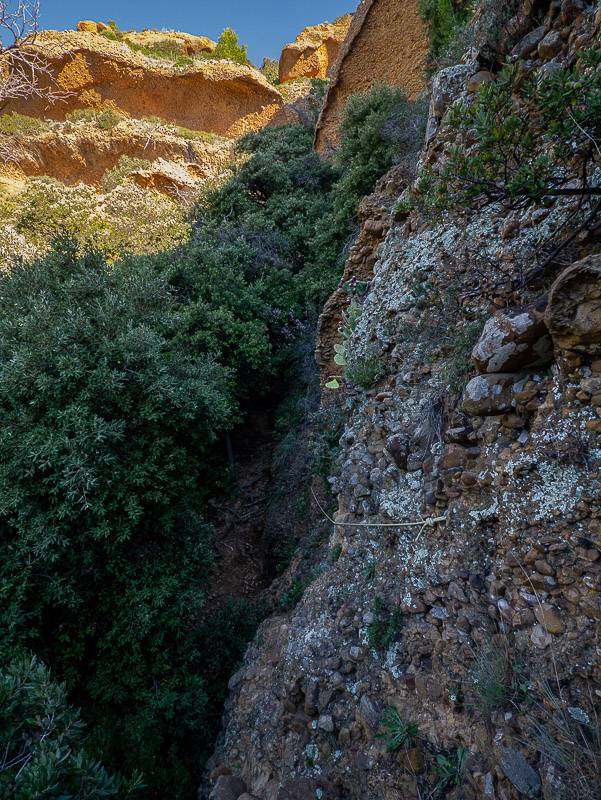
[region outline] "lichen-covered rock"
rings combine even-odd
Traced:
[[[316,146],[319,151],[326,154],[336,147],[339,128],[346,103],[352,94],[368,90],[376,81],[402,87],[412,99],[417,97],[426,85],[426,63],[429,45],[428,32],[419,10],[419,0],[405,0],[401,4],[396,0],[363,0],[356,12],[332,73],[330,86],[316,132]]]
[[[601,256],[593,255],[573,264],[560,275],[551,288],[546,316],[546,322],[556,347],[565,350],[572,350],[593,354],[601,354]]]
[[[467,93],[467,81],[473,69],[472,65],[458,64],[439,71],[434,77],[432,83],[430,104],[426,135],[426,142],[430,141],[437,131],[441,121],[450,104]]]
[[[494,374],[477,376],[468,383],[464,392],[462,404],[463,410],[471,416],[485,416],[502,414],[512,409],[514,403],[513,390],[519,379],[518,374],[508,374],[496,373]]]
[[[352,19],[352,14],[347,14],[337,19],[332,23],[324,23],[306,28],[299,34],[293,43],[284,45],[279,63],[279,81],[283,83],[301,78],[316,78],[325,79],[329,77],[343,42],[348,32]]]
[[[511,372],[530,367],[541,366],[551,363],[553,352],[552,342],[544,320],[546,298],[539,303],[528,308],[499,311],[485,323],[483,332],[472,353],[472,359],[481,373]]]

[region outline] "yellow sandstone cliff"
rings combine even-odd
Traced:
[[[56,88],[68,96],[49,107],[43,99],[34,98],[10,103],[7,110],[42,118],[63,120],[68,113],[76,109],[115,109],[135,118],[158,116],[172,123],[195,130],[202,130],[230,137],[236,137],[265,126],[284,114],[284,102],[279,92],[254,68],[227,61],[197,60],[190,66],[179,66],[135,52],[123,42],[116,42],[96,33],[86,31],[66,32],[46,31],[37,38],[35,47],[43,51],[50,63]]]
[[[368,90],[376,81],[399,86],[412,98],[417,97],[426,85],[425,71],[429,45],[428,31],[419,13],[419,0],[362,0],[354,17],[331,74],[331,83],[323,110],[317,127],[316,146],[319,152],[326,154],[336,147],[344,107],[351,94]]]
[[[284,46],[279,63],[279,79],[281,83],[301,78],[328,78],[351,25],[352,13],[337,18],[333,23],[326,22],[318,25],[305,28],[298,36],[294,42]]]

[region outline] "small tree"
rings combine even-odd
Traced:
[[[234,30],[230,28],[226,28],[219,38],[217,46],[211,55],[212,58],[230,60],[248,66],[249,62],[247,51],[247,46],[239,43],[238,36]]]
[[[559,199],[576,198],[577,205],[568,218],[539,249],[540,261],[535,272],[547,269],[582,230],[593,230],[601,214],[601,188],[596,172],[601,161],[601,47],[582,52],[576,66],[559,68],[545,77],[525,77],[520,63],[505,68],[495,81],[483,86],[475,97],[453,104],[442,124],[456,133],[456,143],[448,149],[444,163],[425,168],[418,180],[412,204],[425,213],[438,213],[452,209],[478,209],[497,202],[509,210],[522,210],[537,204],[550,204]]]

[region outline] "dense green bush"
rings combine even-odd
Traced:
[[[0,729],[0,797],[15,800],[31,800],[38,797],[47,800],[100,800],[105,797],[121,800],[137,796],[144,787],[140,777],[136,775],[130,782],[115,774],[111,774],[87,752],[83,737],[84,727],[79,715],[68,703],[65,686],[54,682],[45,666],[34,657],[24,657],[0,669],[0,711],[2,722]]]
[[[157,269],[167,274],[185,302],[184,339],[204,351],[210,352],[235,371],[237,396],[243,398],[255,393],[263,393],[278,384],[277,373],[289,355],[289,349],[306,318],[318,312],[309,302],[317,293],[321,302],[338,279],[334,269],[324,278],[325,292],[316,290],[311,262],[311,240],[318,221],[328,210],[328,194],[332,184],[332,171],[312,150],[312,133],[300,125],[262,130],[243,139],[238,146],[246,158],[226,184],[210,193],[196,210],[194,234],[190,246],[181,249],[175,259],[169,254],[156,257]]]
[[[360,200],[372,192],[378,179],[399,161],[406,161],[410,174],[423,143],[428,106],[424,100],[410,102],[400,88],[377,84],[368,92],[352,95],[346,106],[341,129],[341,143],[335,161],[338,177],[332,191],[330,211],[319,224],[316,236],[315,251],[320,268],[334,264],[341,266],[344,245],[351,234]]]
[[[49,129],[49,124],[43,120],[13,112],[7,113],[0,113],[0,135],[11,136],[34,136]]]
[[[247,49],[247,45],[240,45],[238,36],[234,30],[226,27],[218,39],[217,46],[213,52],[207,55],[210,58],[230,60],[245,65],[249,64]]]
[[[0,660],[24,649],[35,651],[74,692],[85,711],[95,748],[109,764],[120,762],[127,771],[136,766],[152,776],[155,787],[167,786],[174,777],[185,792],[203,743],[203,722],[208,703],[202,679],[204,657],[188,630],[202,606],[210,561],[209,532],[201,517],[202,485],[210,468],[210,448],[219,430],[228,424],[233,408],[229,373],[209,358],[175,344],[179,320],[176,303],[164,280],[145,260],[132,260],[109,267],[95,254],[79,259],[66,245],[42,262],[0,273],[0,440],[3,456],[0,466]]]

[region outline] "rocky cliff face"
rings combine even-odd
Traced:
[[[283,83],[300,78],[317,78],[324,79],[329,78],[342,44],[347,36],[352,19],[352,15],[348,14],[339,18],[332,23],[324,23],[306,28],[301,32],[293,43],[284,46],[279,63],[279,81]]]
[[[55,178],[68,185],[83,183],[100,186],[107,172],[115,168],[123,157],[142,162],[147,170],[158,162],[170,162],[180,173],[182,189],[209,179],[215,179],[224,174],[232,163],[234,144],[230,139],[209,135],[195,137],[190,130],[187,134],[168,124],[134,120],[123,117],[107,131],[101,127],[92,118],[63,123],[50,123],[47,129],[33,135],[13,137],[12,146],[13,153],[10,163],[0,168],[0,174],[9,173],[15,179],[47,175]]]
[[[32,97],[25,102],[12,102],[6,110],[38,117],[63,120],[67,113],[80,108],[103,109],[117,109],[134,118],[157,116],[177,125],[233,137],[255,130],[275,121],[283,112],[284,102],[279,92],[254,68],[223,61],[200,61],[189,67],[172,66],[166,61],[148,57],[132,50],[122,42],[115,42],[93,32],[60,32],[46,31],[36,41],[36,45],[49,61],[57,89],[67,94],[64,100],[48,107],[44,101]]]
[[[415,98],[426,87],[425,73],[428,48],[428,33],[420,15],[418,0],[405,0],[402,4],[392,0],[362,0],[353,20],[331,75],[331,84],[317,128],[316,145],[319,152],[326,153],[335,146],[344,107],[351,94],[367,90],[378,81],[403,88],[411,98]]]
[[[329,480],[337,499],[335,512],[317,509],[330,524],[330,557],[315,566],[317,575],[292,613],[274,615],[263,624],[239,672],[232,678],[223,729],[212,763],[210,798],[406,800],[429,797],[567,800],[598,797],[601,610],[601,264],[599,230],[582,231],[570,250],[571,266],[560,265],[517,290],[511,279],[532,264],[541,240],[575,212],[571,199],[523,212],[493,206],[429,224],[390,213],[387,193],[401,193],[404,181],[392,173],[362,210],[362,236],[350,255],[346,278],[367,281],[359,319],[347,348],[356,362],[379,362],[384,377],[367,391],[347,387],[343,396],[347,422],[341,441],[340,472]],[[521,4],[498,59],[526,50],[525,70],[533,77],[549,70],[549,55],[539,42],[554,41],[554,63],[575,63],[581,50],[598,40],[600,17],[592,6],[576,0]],[[476,86],[483,63],[476,61],[452,68],[437,79],[425,163],[441,163],[450,141],[441,120],[447,107]],[[324,371],[329,372],[340,292],[325,309],[318,351]],[[350,46],[340,63],[361,63],[361,37],[356,28],[357,55]],[[324,145],[334,107],[332,95],[318,141]]]

